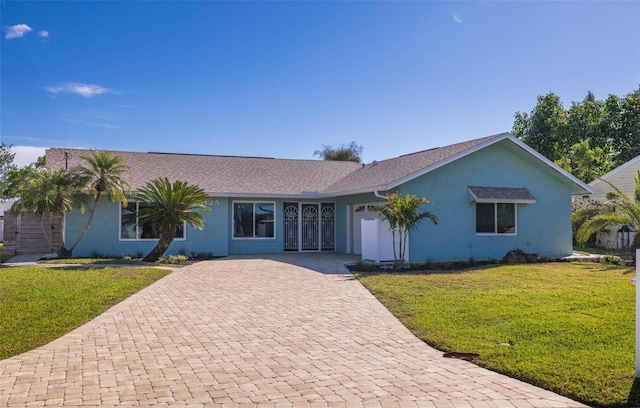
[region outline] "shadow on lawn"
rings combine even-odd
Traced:
[[[632,407],[636,407],[640,405],[640,380],[639,378],[635,378],[629,393],[627,400],[627,406]]]

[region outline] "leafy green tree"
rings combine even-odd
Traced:
[[[342,145],[340,148],[335,148],[330,145],[323,145],[323,150],[317,150],[314,152],[314,156],[318,156],[324,160],[335,161],[351,161],[359,163],[361,162],[361,155],[363,150],[363,146],[359,145],[354,141],[349,144]]]
[[[540,153],[544,156],[553,161],[560,159],[562,156],[562,148],[566,139],[565,133],[567,121],[567,114],[558,96],[552,93],[542,96],[538,96],[536,105],[530,113],[516,112],[512,132],[512,134]]]
[[[57,253],[59,257],[67,257],[71,254],[65,247],[63,242],[62,247],[55,247],[51,228],[47,228],[44,217],[49,213],[60,215],[69,212],[74,208],[79,208],[82,212],[88,203],[87,195],[82,191],[87,184],[87,180],[80,173],[63,170],[36,169],[31,166],[27,166],[27,172],[18,172],[14,174],[28,174],[30,178],[15,185],[14,192],[18,193],[18,199],[8,211],[15,215],[25,212],[36,213],[40,218],[44,236],[51,249]]]
[[[129,170],[129,166],[125,162],[123,158],[119,156],[113,156],[110,152],[104,151],[91,151],[90,155],[81,157],[86,163],[72,170],[81,178],[86,181],[93,197],[93,201],[89,215],[88,221],[74,243],[68,249],[70,255],[89,229],[95,216],[101,197],[105,197],[109,203],[121,202],[123,206],[127,205],[127,196],[130,191],[130,186],[124,177]]]
[[[585,244],[594,233],[597,236],[603,229],[609,226],[622,225],[627,225],[636,232],[631,248],[632,255],[635,257],[635,250],[640,248],[640,169],[635,176],[635,184],[633,197],[628,196],[621,189],[607,181],[603,180],[614,189],[606,194],[607,200],[599,209],[596,213],[590,215],[577,231],[576,239],[579,245]],[[578,212],[574,213],[574,219],[582,216],[579,210]]]
[[[637,90],[626,95],[621,101],[620,124],[619,137],[620,145],[616,153],[615,166],[622,164],[640,155],[640,86]]]
[[[409,232],[415,229],[425,219],[431,220],[434,224],[438,224],[438,218],[430,212],[420,211],[421,205],[432,203],[428,199],[409,194],[403,196],[398,192],[387,194],[387,201],[382,205],[377,207],[377,211],[389,223],[392,234],[393,249],[394,255],[394,269],[403,267],[405,258],[407,241]]]
[[[209,211],[210,198],[203,189],[198,186],[191,185],[183,181],[176,181],[172,183],[166,177],[152,180],[146,183],[134,197],[136,201],[152,204],[140,210],[139,219],[141,223],[149,223],[157,225],[160,232],[159,242],[142,260],[149,262],[155,262],[164,254],[174,239],[178,226],[185,222],[195,228],[204,229],[204,216],[195,210]]]
[[[569,110],[564,110],[559,98],[553,93],[538,97],[537,104],[530,113],[516,112],[512,133],[517,137],[548,158],[584,180],[589,181],[602,175],[609,169],[614,168],[640,155],[640,88],[621,98],[610,94],[605,101],[598,101],[591,91],[581,102],[573,102]],[[582,142],[588,141],[588,146]]]
[[[4,143],[0,143],[0,193],[2,193],[2,198],[12,198],[3,194],[7,188],[7,181],[8,173],[17,167],[12,163],[16,154],[11,152],[11,145],[7,145]]]
[[[600,147],[591,148],[588,140],[583,140],[571,146],[567,155],[556,161],[557,164],[578,178],[587,183],[592,181],[611,170],[611,163],[610,156]]]

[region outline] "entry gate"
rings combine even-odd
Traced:
[[[335,205],[332,203],[284,203],[284,251],[335,251]]]

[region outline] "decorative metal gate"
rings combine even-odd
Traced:
[[[284,203],[284,211],[283,215],[284,223],[284,251],[296,251],[300,250],[305,251],[331,251],[335,250],[335,205],[331,203],[312,204],[310,203]]]
[[[318,204],[302,204],[302,250],[319,250],[318,239],[318,229],[319,225],[318,218]]]
[[[335,209],[333,203],[322,203],[321,206],[321,234],[322,238],[321,245],[321,250],[326,251],[331,251],[335,250]]]
[[[298,203],[284,203],[284,251],[298,251]]]

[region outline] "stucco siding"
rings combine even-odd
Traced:
[[[143,256],[156,245],[157,240],[121,240],[119,235],[120,213],[120,204],[101,201],[91,226],[83,238],[73,252],[73,256],[90,256],[96,254],[111,256]],[[187,225],[184,240],[175,240],[167,251],[167,255],[176,255],[183,252],[190,256],[194,253],[201,253],[210,252],[217,256],[223,256],[228,254],[227,223],[226,213],[227,215],[228,202],[227,198],[218,199],[210,206],[211,211],[203,213],[205,217],[204,230],[197,230]],[[65,242],[68,247],[75,241],[84,227],[89,215],[86,211],[83,215],[77,209],[66,215]]]
[[[439,217],[439,225],[434,225],[429,221],[425,221],[410,236],[410,259],[414,261],[441,260],[501,258],[506,252],[516,247],[546,257],[568,256],[572,252],[570,186],[545,176],[535,161],[509,151],[498,145],[492,145],[402,185],[401,192],[415,194],[432,199],[432,204],[423,207]],[[517,234],[477,235],[475,229],[475,204],[467,186],[480,186],[509,187],[526,187],[537,200],[535,204],[517,204]]]

